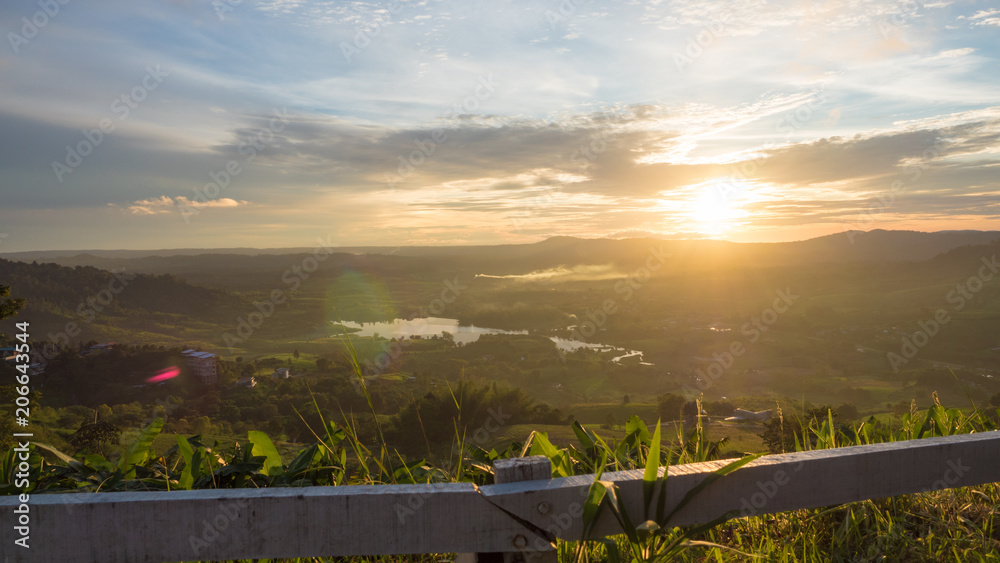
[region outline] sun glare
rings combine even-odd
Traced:
[[[697,186],[689,204],[689,215],[697,231],[709,235],[721,235],[738,227],[740,220],[745,218],[749,214],[743,207],[749,187],[745,182],[735,181],[713,181]]]

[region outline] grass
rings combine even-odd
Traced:
[[[1000,484],[983,485],[852,503],[828,508],[796,511],[735,520],[703,535],[705,539],[747,552],[764,555],[766,561],[783,562],[818,561],[877,561],[928,562],[951,561],[958,563],[1000,560]],[[714,552],[711,558],[685,557],[678,561],[736,561],[744,558],[728,558]]]
[[[728,521],[722,518],[705,526],[670,528],[658,470],[663,465],[713,460],[734,452],[760,451],[759,424],[740,425],[696,419],[695,425],[685,428],[674,422],[648,427],[635,415],[609,429],[591,430],[577,422],[570,426],[509,426],[496,431],[496,452],[488,453],[467,441],[456,425],[454,460],[406,460],[387,444],[350,339],[350,359],[369,407],[378,438],[374,444],[363,444],[354,425],[323,421],[321,428],[312,428],[316,442],[310,445],[276,444],[262,432],[249,432],[248,441],[205,448],[211,440],[162,435],[160,418],[136,436],[123,457],[114,462],[92,454],[75,461],[60,453],[60,462],[47,460],[36,450],[31,455],[33,493],[92,490],[111,491],[329,485],[369,485],[450,482],[492,483],[491,462],[500,457],[546,455],[552,462],[554,476],[598,474],[583,512],[586,524],[605,508],[612,511],[622,526],[623,535],[580,543],[558,540],[557,548],[563,562],[727,561],[762,558],[768,561],[1000,561],[1000,484],[916,494]],[[833,423],[832,415],[803,423],[795,442],[811,448],[958,434],[995,429],[997,424],[977,409],[943,409],[935,393],[933,406],[921,413],[915,407],[888,429],[869,419],[857,439]],[[656,521],[630,521],[617,497],[616,485],[598,480],[604,471],[644,468],[644,493],[647,509],[656,505]],[[652,404],[590,404],[587,417],[652,410]],[[0,492],[12,493],[13,449],[0,462]],[[293,559],[287,561],[429,560],[424,557]],[[718,478],[750,460],[750,455],[717,471]],[[678,441],[661,446],[661,433]],[[527,435],[520,448],[505,447]],[[709,435],[728,439],[714,442]]]
[[[623,559],[646,561],[730,561],[759,560],[781,562],[831,561],[895,561],[914,562],[947,561],[1000,561],[1000,484],[989,484],[825,507],[731,520],[703,528],[671,529],[642,524],[650,535],[619,535],[597,542],[557,542],[561,562],[577,561],[618,563]],[[527,453],[547,455],[566,474],[593,472],[594,467],[613,469],[610,459],[624,468],[646,468],[647,479],[657,473],[649,471],[668,462],[679,463],[709,459],[700,446],[677,457],[676,444],[658,447],[661,428],[664,436],[676,436],[677,428],[670,423],[648,429],[634,416],[625,426],[610,430],[588,431],[579,426],[512,426],[504,428],[497,440],[522,440],[527,433]],[[396,464],[390,467],[388,458],[351,441],[351,429],[330,426],[317,437],[332,455],[324,455],[319,466],[335,465],[340,451],[353,462],[368,466],[368,470],[356,472],[350,483],[388,483],[405,476],[404,482],[427,482],[432,473],[417,474]],[[295,445],[261,443],[254,437],[254,451],[273,451],[280,458],[273,467],[265,466],[257,470],[236,469],[241,463],[252,467],[256,458],[234,457],[232,444],[218,444],[213,468],[217,476],[242,472],[257,486],[285,486],[314,470],[296,464]],[[910,420],[927,422],[937,416],[947,416],[951,423],[937,425],[934,434],[952,434],[970,430],[975,411],[935,407],[926,413],[914,413]],[[156,457],[162,446],[178,440],[176,436],[159,434],[154,440],[145,466],[168,474],[183,467],[183,463]],[[450,554],[404,557],[281,559],[286,562],[347,561],[439,561],[451,558]],[[699,442],[725,428],[728,436],[757,432],[757,425],[725,425],[710,423],[703,426],[704,433],[690,435]],[[461,461],[447,473],[449,481],[476,480],[474,466],[466,466],[473,473],[463,472]],[[834,430],[817,421],[802,430],[820,434]],[[750,440],[744,435],[725,447],[739,450],[739,440]],[[207,480],[202,481],[209,486],[221,486],[221,481]],[[588,452],[587,444],[597,445],[600,453]],[[602,493],[613,501],[613,491]],[[901,436],[898,424],[892,436]],[[850,443],[839,435],[838,444]]]

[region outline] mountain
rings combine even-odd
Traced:
[[[553,237],[537,243],[465,246],[340,247],[328,249],[348,262],[348,255],[385,256],[432,259],[442,264],[473,266],[499,266],[506,270],[522,272],[570,264],[614,263],[628,265],[642,260],[652,246],[660,247],[677,257],[699,261],[738,260],[763,265],[788,265],[797,263],[922,261],[963,246],[989,244],[1000,239],[1000,231],[945,231],[930,233],[911,231],[851,231],[800,241],[777,243],[735,243],[717,240],[687,240],[648,238],[622,239],[588,239],[572,237]],[[107,270],[115,268],[151,274],[171,273],[185,278],[193,272],[203,272],[222,259],[229,270],[234,269],[250,274],[274,270],[289,262],[287,255],[312,254],[315,248],[258,249],[235,248],[227,249],[45,251],[0,254],[0,258],[25,262],[38,261],[70,266],[91,266]]]
[[[182,326],[203,325],[231,319],[241,304],[241,300],[223,290],[194,286],[170,274],[156,276],[118,271],[113,272],[87,266],[66,267],[55,264],[24,263],[0,259],[0,283],[11,286],[12,295],[27,299],[27,305],[15,320],[29,320],[39,339],[55,340],[52,334],[79,330],[81,339],[113,340],[117,338],[131,337],[140,332],[157,335],[171,335],[169,340],[183,332]]]

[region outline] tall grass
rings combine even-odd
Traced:
[[[451,393],[458,407],[452,460],[406,459],[387,444],[352,346],[349,357],[377,427],[375,444],[361,441],[354,418],[341,412],[342,422],[328,421],[314,402],[322,428],[308,428],[316,441],[285,459],[265,432],[250,431],[246,441],[221,451],[198,436],[177,437],[177,445],[160,455],[151,448],[164,423],[158,419],[148,426],[115,462],[94,454],[73,457],[44,444],[32,444],[30,456],[32,492],[76,492],[409,483],[460,482],[492,483],[492,462],[505,457],[544,455],[550,459],[555,477],[590,474],[596,476],[583,512],[589,526],[600,511],[610,510],[622,528],[622,535],[585,542],[557,542],[561,561],[727,561],[763,558],[768,561],[1000,561],[1000,484],[914,494],[817,509],[729,520],[732,514],[702,526],[677,528],[670,526],[671,515],[689,502],[697,502],[698,491],[757,457],[748,455],[721,468],[668,513],[665,504],[665,466],[718,459],[726,439],[711,440],[699,416],[670,443],[661,443],[661,424],[650,428],[635,415],[627,421],[623,439],[606,438],[576,422],[571,425],[577,442],[560,448],[542,432],[531,432],[524,443],[488,451],[468,443],[459,423],[462,410],[461,394]],[[837,425],[831,412],[798,420],[794,435],[795,450],[808,450],[995,430],[998,418],[975,407],[967,411],[942,407],[935,393],[933,406],[922,413],[913,402],[910,412],[888,424],[872,417],[855,425]],[[600,479],[606,471],[643,469],[644,514],[628,514],[615,483]],[[0,460],[0,494],[14,494],[15,453],[12,448]],[[429,556],[352,558],[358,560],[431,561],[441,557]],[[778,408],[779,425],[794,425]]]

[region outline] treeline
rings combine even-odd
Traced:
[[[182,331],[176,326],[181,319],[187,324],[230,322],[244,307],[242,297],[223,290],[194,286],[170,274],[148,275],[124,271],[111,272],[87,266],[66,267],[53,264],[23,263],[0,259],[0,277],[16,296],[27,299],[27,305],[17,318],[31,321],[34,333],[65,344],[83,339],[102,338],[105,333],[125,330],[172,334]]]
[[[243,436],[250,430],[264,430],[290,443],[313,440],[312,432],[330,420],[353,427],[360,441],[375,444],[380,424],[390,445],[402,451],[444,453],[457,435],[467,435],[470,442],[485,447],[500,439],[506,425],[530,423],[563,423],[566,419],[559,411],[535,402],[521,390],[475,381],[444,382],[420,396],[413,396],[414,386],[399,385],[397,381],[371,378],[363,385],[347,360],[320,358],[316,370],[293,369],[294,378],[280,379],[271,378],[274,368],[290,365],[275,357],[219,362],[219,383],[207,386],[190,373],[179,348],[121,345],[96,353],[87,344],[61,348],[42,373],[33,377],[32,418],[41,440],[71,451],[114,451],[118,434],[142,426],[159,417],[164,420],[163,432],[182,434],[200,434],[218,437]],[[179,368],[179,375],[166,381],[150,382],[149,378],[170,368]],[[11,364],[0,365],[0,375],[7,381],[14,381]],[[0,394],[10,390],[2,386]]]
[[[461,442],[488,449],[502,437],[508,427],[517,424],[562,424],[568,421],[560,411],[545,404],[539,404],[518,388],[499,386],[495,383],[485,385],[462,381],[454,388],[432,392],[407,404],[400,412],[391,418],[391,425],[386,435],[387,442],[399,446],[400,450],[410,454],[433,453],[444,445]]]

